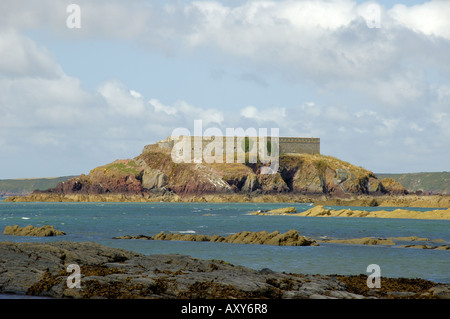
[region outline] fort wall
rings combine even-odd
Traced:
[[[310,154],[320,154],[320,138],[310,138],[288,137],[278,137],[279,149],[279,154],[301,154],[305,153]],[[233,137],[223,137],[223,146],[225,151],[227,141],[233,143],[235,151],[245,149],[245,143],[243,138],[239,138],[235,136]],[[175,143],[178,143],[183,137],[176,138],[172,137],[169,137],[165,140],[158,142],[158,145],[163,148],[170,150],[174,147]],[[215,139],[221,137],[200,137],[202,142],[202,150]],[[259,137],[248,137],[250,149],[254,142],[259,142]],[[198,146],[194,136],[190,136],[191,140],[192,151]],[[271,142],[271,136],[267,137],[267,143]]]

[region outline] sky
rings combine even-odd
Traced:
[[[144,146],[166,138],[177,128],[186,128],[193,132],[195,120],[203,120],[203,129],[216,127],[225,132],[226,128],[279,128],[279,136],[317,137],[321,139],[321,153],[336,157],[376,173],[405,173],[449,170],[450,146],[450,0],[419,1],[282,0],[274,1],[244,0],[181,1],[117,0],[50,0],[28,1],[0,1],[0,179],[48,177],[85,174],[95,167],[120,159],[132,158],[140,154]],[[79,10],[73,10],[70,4],[76,4]]]

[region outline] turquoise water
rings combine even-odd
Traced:
[[[442,239],[450,243],[450,221],[333,217],[255,216],[247,213],[260,209],[264,210],[294,205],[299,213],[312,207],[306,204],[192,203],[10,203],[0,202],[0,230],[9,225],[27,226],[54,225],[56,229],[67,232],[66,236],[40,238],[0,235],[0,241],[28,242],[32,241],[47,242],[64,240],[71,241],[93,241],[108,246],[131,250],[145,254],[163,254],[172,253],[188,255],[199,258],[224,260],[228,262],[256,269],[269,268],[276,271],[311,274],[367,274],[366,269],[369,264],[379,264],[382,276],[395,277],[422,278],[439,282],[450,283],[450,251],[399,248],[394,246],[374,246],[327,244],[309,247],[289,247],[200,242],[129,240],[118,240],[111,237],[123,235],[153,235],[162,231],[167,232],[190,233],[211,235],[216,234],[224,236],[241,231],[276,231],[284,232],[290,229],[297,229],[300,234],[317,239],[327,238],[394,237],[415,236],[433,239]],[[373,210],[378,208],[365,208],[360,209]],[[382,208],[387,210],[396,208]]]

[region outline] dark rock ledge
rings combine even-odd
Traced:
[[[266,231],[255,232],[245,231],[236,233],[225,237],[217,235],[210,236],[198,234],[190,234],[166,233],[162,232],[152,236],[141,235],[135,236],[128,235],[115,237],[112,239],[132,239],[155,240],[168,240],[193,241],[202,242],[206,241],[211,242],[219,242],[241,244],[259,244],[281,246],[318,246],[315,240],[299,235],[298,230],[290,230],[284,233],[276,231],[270,233]]]
[[[125,298],[161,298],[165,299],[232,298],[244,299],[253,298],[285,299],[294,298],[308,299],[327,298],[347,299],[382,298],[450,298],[450,286],[419,279],[381,279],[382,289],[368,289],[366,283],[367,276],[337,276],[309,275],[278,273],[265,268],[259,271],[214,260],[204,260],[178,255],[143,255],[133,252],[107,247],[92,242],[76,243],[63,241],[51,243],[22,243],[0,242],[0,293],[4,294],[8,293],[59,298],[108,298],[112,299]],[[81,269],[81,288],[67,288],[67,278],[73,274],[66,271],[69,264],[78,264]]]

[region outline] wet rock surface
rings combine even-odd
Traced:
[[[341,244],[345,244],[364,245],[395,245],[395,242],[390,239],[377,238],[363,237],[364,238],[343,239],[326,239],[321,241],[324,242]]]
[[[202,241],[231,243],[238,244],[259,244],[281,246],[307,246],[318,245],[315,240],[299,235],[298,231],[294,230],[290,230],[285,233],[280,233],[278,230],[270,233],[266,231],[254,232],[245,231],[230,235],[225,237],[217,235],[207,236],[209,235],[193,234],[164,233],[162,232],[153,236],[140,235],[136,236],[127,235],[123,236],[115,237],[112,239],[134,239],[157,240],[170,240],[191,241],[204,242]]]
[[[336,209],[326,208],[322,205],[317,205],[312,208],[297,214],[294,207],[271,210],[266,212],[260,211],[252,212],[251,215],[284,215],[308,217],[355,217],[378,218],[392,218],[415,219],[439,219],[450,220],[450,208],[445,210],[443,209],[438,209],[426,211],[417,211],[402,209],[396,209],[392,211],[381,210],[372,211],[345,209]]]
[[[450,246],[443,239],[435,239],[421,238],[416,236],[402,237],[374,238],[375,237],[352,238],[343,239],[331,238],[314,239],[299,235],[298,230],[290,230],[284,234],[277,231],[270,233],[266,231],[256,232],[245,231],[230,235],[225,237],[217,235],[188,234],[170,233],[161,232],[153,236],[143,235],[127,235],[112,237],[115,239],[161,240],[187,241],[204,242],[219,242],[241,244],[257,244],[281,246],[318,246],[322,243],[334,244],[357,245],[368,245],[372,246],[377,245],[395,246],[399,248],[434,249],[441,250],[450,250]],[[428,242],[428,244],[414,243],[419,242]],[[405,244],[397,244],[400,242],[405,242]]]
[[[151,298],[176,299],[187,298],[191,299],[206,298],[249,298],[290,299],[294,298],[311,299],[417,298],[449,298],[450,286],[419,279],[381,279],[382,289],[369,289],[366,284],[368,276],[332,276],[291,274],[274,272],[268,269],[256,270],[215,260],[203,260],[181,255],[145,255],[88,242],[83,243],[61,242],[47,243],[22,243],[0,242],[0,293],[8,293],[59,298]],[[80,266],[80,288],[69,288],[71,272],[66,269],[71,263]]]
[[[65,235],[65,232],[57,230],[55,230],[54,226],[50,225],[46,225],[39,227],[37,227],[30,225],[24,227],[20,227],[17,225],[12,226],[6,226],[3,232],[4,235],[25,236],[34,236],[41,237],[54,236]]]

